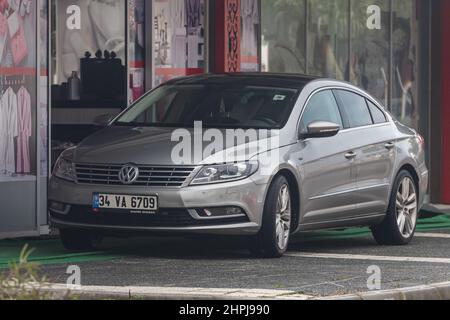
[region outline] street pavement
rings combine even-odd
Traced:
[[[52,283],[65,283],[68,276],[66,272],[68,265],[78,265],[81,270],[81,281],[83,286],[127,286],[148,287],[254,289],[287,290],[311,296],[325,296],[364,292],[368,291],[367,282],[369,277],[368,268],[374,266],[381,271],[381,290],[394,289],[450,281],[450,226],[443,227],[438,224],[433,224],[433,220],[426,220],[419,229],[416,239],[408,246],[390,247],[377,245],[366,229],[358,229],[302,234],[297,236],[292,240],[289,251],[283,259],[256,259],[251,257],[245,247],[245,241],[233,239],[205,238],[194,239],[184,238],[107,239],[100,247],[102,251],[95,260],[83,259],[78,261],[73,257],[67,262],[50,263],[42,266],[42,271]]]

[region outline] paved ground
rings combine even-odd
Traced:
[[[295,237],[286,256],[278,260],[260,260],[251,258],[246,250],[241,249],[246,245],[239,241],[215,239],[197,240],[181,238],[160,239],[156,238],[125,240],[108,240],[102,243],[102,253],[83,255],[68,255],[62,252],[58,242],[50,241],[46,244],[52,252],[42,252],[36,259],[45,264],[41,269],[53,283],[65,283],[67,276],[65,272],[68,266],[75,264],[81,267],[82,275],[82,285],[177,287],[202,288],[239,288],[289,290],[309,295],[331,295],[367,291],[368,267],[373,265],[380,266],[382,273],[382,289],[389,289],[450,281],[450,217],[438,217],[422,221],[419,228],[418,235],[411,245],[404,247],[389,247],[377,246],[366,229],[357,229],[304,234]],[[0,249],[0,268],[2,262]],[[39,242],[32,245],[39,247]]]

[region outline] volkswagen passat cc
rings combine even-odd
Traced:
[[[378,244],[401,245],[409,243],[414,235],[419,212],[427,190],[428,174],[424,159],[424,140],[419,134],[395,120],[372,96],[348,83],[290,75],[260,74],[228,74],[188,77],[171,81],[150,92],[100,130],[60,156],[55,166],[49,189],[49,205],[52,224],[59,228],[63,244],[70,250],[88,250],[97,236],[124,235],[131,236],[143,233],[247,236],[252,252],[267,257],[280,257],[287,250],[290,236],[295,232],[369,225]]]

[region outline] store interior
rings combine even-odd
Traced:
[[[101,128],[101,124],[118,114],[152,88],[174,77],[203,73],[205,69],[205,34],[206,0],[163,0],[153,1],[135,0],[131,1],[115,0],[52,0],[51,35],[52,39],[51,88],[51,149],[53,163],[61,151],[80,142],[84,138]]]
[[[118,114],[139,98],[147,91],[170,79],[181,76],[200,74],[207,71],[208,43],[208,11],[212,10],[206,0],[159,0],[155,1],[135,0],[130,1],[116,0],[51,0],[51,45],[50,79],[51,85],[51,156],[53,164],[61,152],[71,146],[76,144],[100,128],[102,123]],[[241,4],[242,18],[241,47],[242,64],[240,68],[244,71],[258,71],[259,0],[242,0]]]
[[[84,138],[97,130],[98,119],[107,115],[113,116],[117,114],[127,106],[126,38],[125,34],[126,12],[124,1],[92,1],[80,0],[76,1],[54,0],[52,4],[52,69],[51,101],[52,119],[51,126],[52,138],[51,143],[53,162],[61,151],[79,142]]]

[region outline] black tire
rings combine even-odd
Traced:
[[[250,239],[250,251],[255,257],[266,258],[281,258],[287,250],[289,242],[289,236],[288,236],[286,245],[282,249],[278,244],[276,231],[277,223],[277,207],[280,190],[285,187],[288,187],[291,216],[292,214],[292,206],[291,189],[288,182],[284,176],[278,176],[273,182],[270,187],[266,198],[262,221],[262,226],[260,231],[257,235]],[[291,218],[288,222],[290,227]]]
[[[61,241],[63,245],[66,250],[78,252],[87,251],[92,251],[94,248],[94,238],[89,232],[80,230],[72,229],[60,229],[59,232]]]
[[[391,194],[388,210],[385,218],[382,223],[376,226],[372,227],[372,233],[377,243],[381,245],[408,245],[413,239],[417,223],[418,213],[418,199],[419,195],[417,189],[416,183],[413,177],[408,171],[405,170],[400,172],[395,181]],[[414,218],[409,215],[412,222],[413,220],[414,226],[412,232],[408,235],[403,234],[397,221],[399,212],[397,202],[397,196],[400,191],[401,185],[405,178],[410,180],[416,196],[415,201],[416,207],[416,212]]]

